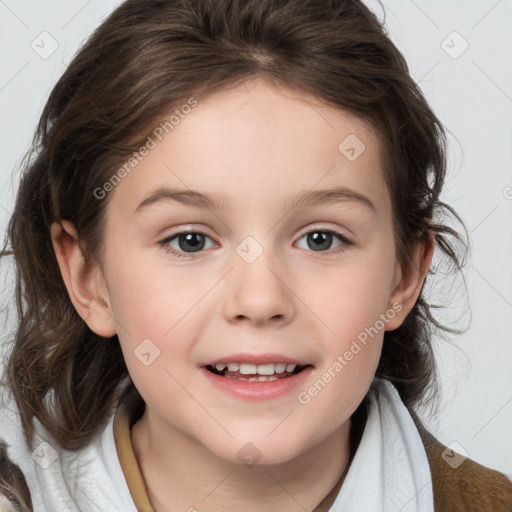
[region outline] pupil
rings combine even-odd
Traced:
[[[328,249],[331,244],[332,240],[332,234],[324,232],[315,232],[308,235],[308,240],[313,242],[313,250]]]
[[[187,248],[186,246],[187,244],[193,249],[188,252],[194,252],[194,250],[201,250],[204,246],[204,239],[202,234],[196,233],[190,233],[179,236],[179,244],[181,249],[187,252]]]

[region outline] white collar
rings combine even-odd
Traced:
[[[35,420],[34,452],[30,451],[23,436],[19,415],[19,411],[11,392],[2,386],[0,400],[0,436],[8,445],[8,454],[13,463],[17,465],[23,473],[30,490],[34,512],[97,512],[101,511],[118,512],[136,512],[119,461],[113,435],[113,415],[108,421],[105,428],[85,447],[76,451],[62,449],[50,438],[45,434],[39,422]]]
[[[430,467],[424,446],[415,424],[408,410],[401,400],[397,390],[389,381],[376,378],[370,391],[366,425],[360,442],[337,498],[331,507],[330,512],[362,511],[367,512],[433,512],[433,494]]]

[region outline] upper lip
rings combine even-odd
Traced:
[[[272,363],[280,363],[295,364],[299,366],[305,366],[311,364],[280,354],[269,353],[259,354],[253,354],[244,353],[240,354],[236,354],[224,356],[200,365],[203,366],[207,366],[209,365],[214,366],[217,364],[233,362],[260,365]]]

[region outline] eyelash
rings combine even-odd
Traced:
[[[184,253],[177,251],[170,246],[169,242],[181,235],[190,234],[196,234],[211,238],[207,235],[199,231],[188,231],[180,231],[157,242],[159,246],[163,248],[166,252],[178,257],[192,259],[194,254],[198,254],[203,251],[199,251],[196,253]],[[312,233],[325,233],[335,235],[342,244],[337,248],[327,251],[310,251],[312,252],[333,254],[342,253],[347,247],[354,244],[343,234],[334,230],[320,229],[314,229],[302,234],[299,238],[299,240],[305,236]]]

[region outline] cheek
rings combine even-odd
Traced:
[[[315,305],[318,314],[339,338],[346,340],[357,335],[361,330],[371,327],[390,306],[389,301],[392,285],[395,261],[393,251],[381,245],[374,250],[359,251],[347,258],[343,266],[316,275],[315,279],[303,284],[305,290],[309,290],[310,303]],[[313,281],[315,286],[310,286]]]
[[[194,320],[194,313],[198,308],[199,299],[206,292],[181,278],[165,279],[152,271],[141,273],[126,268],[120,270],[114,281],[115,298],[112,305],[121,326],[118,330],[118,335],[128,371],[135,385],[145,401],[151,403],[157,396],[165,400],[169,396],[179,397],[183,391],[178,383],[188,386],[191,345],[198,336],[196,331],[198,324]]]
[[[354,412],[366,394],[375,374],[380,359],[385,324],[380,315],[386,315],[389,296],[389,265],[374,260],[372,265],[364,265],[362,261],[350,267],[350,271],[338,273],[337,277],[331,275],[331,280],[325,279],[325,286],[329,286],[330,294],[317,293],[317,301],[323,301],[323,308],[318,315],[329,328],[322,328],[323,335],[319,336],[318,343],[324,356],[314,381],[297,396],[298,400],[309,418],[323,417],[323,426],[315,432],[314,437],[320,439]]]
[[[211,300],[207,294],[216,282],[216,276],[207,275],[200,279],[189,271],[175,267],[171,269],[164,264],[160,265],[128,256],[115,267],[111,269],[109,284],[112,309],[119,325],[118,336],[129,373],[144,398],[161,394],[162,386],[170,392],[178,393],[180,388],[167,372],[176,377],[182,384],[186,385],[192,363],[191,351],[203,328],[206,308],[211,307]]]
[[[344,268],[323,275],[317,279],[314,294],[310,297],[311,303],[318,305],[315,312],[325,325],[324,334],[320,337],[319,342],[326,357],[323,362],[323,371],[332,391],[328,400],[336,407],[340,393],[349,388],[361,400],[370,383],[379,361],[385,327],[385,319],[391,320],[396,314],[389,302],[395,262],[393,248],[382,243],[366,253],[359,253],[349,260]]]
[[[111,280],[113,301],[112,306],[117,318],[124,322],[124,327],[131,333],[131,337],[136,338],[153,336],[159,340],[169,337],[175,326],[186,317],[187,323],[194,310],[200,305],[201,299],[212,285],[208,279],[195,279],[193,274],[185,269],[176,268],[171,269],[164,264],[158,264],[142,260],[138,262],[136,258],[126,257],[125,262],[117,266]]]

